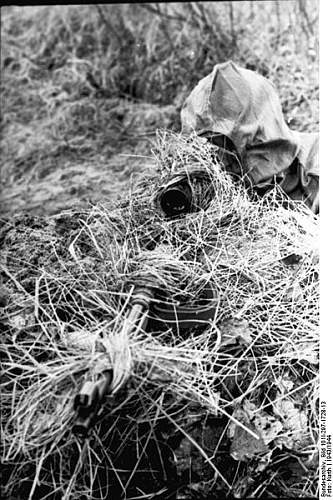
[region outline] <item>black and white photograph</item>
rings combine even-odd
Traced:
[[[1,225],[0,229],[1,399],[1,499],[6,500],[131,500],[316,499],[332,496],[332,459],[328,401],[321,394],[320,250],[319,135],[319,16],[323,0],[236,0],[226,1],[57,4],[9,4],[1,8]]]

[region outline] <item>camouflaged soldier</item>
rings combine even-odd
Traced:
[[[276,184],[294,200],[303,200],[315,214],[319,212],[319,195],[318,134],[292,131],[286,124],[277,92],[273,84],[258,73],[240,67],[231,61],[216,65],[211,73],[200,81],[186,100],[181,112],[182,132],[186,134],[194,132],[209,139],[220,148],[219,155],[228,171],[242,178],[246,185],[262,195]]]

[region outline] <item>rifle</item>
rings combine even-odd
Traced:
[[[146,329],[148,321],[148,312],[152,313],[152,320],[159,326],[166,324],[179,332],[184,331],[200,324],[208,324],[215,316],[217,305],[217,291],[209,282],[205,285],[196,304],[175,306],[170,304],[156,301],[152,304],[152,300],[156,298],[156,278],[152,276],[151,280],[146,281],[147,285],[135,288],[130,308],[122,326],[121,334],[128,337],[134,329]],[[214,188],[211,175],[208,171],[194,167],[190,172],[185,169],[181,169],[171,175],[171,179],[166,177],[163,185],[156,193],[155,202],[166,218],[172,218],[207,207],[214,195]],[[111,368],[101,373],[96,382],[89,381],[85,383],[79,393],[74,397],[74,409],[76,413],[75,422],[72,429],[74,433],[82,437],[86,437],[101,413],[103,405],[108,394],[112,391],[113,372]]]
[[[130,335],[135,329],[146,329],[148,321],[148,312],[152,313],[151,317],[153,321],[159,325],[166,324],[179,331],[184,331],[200,324],[208,324],[215,316],[218,301],[216,289],[209,283],[207,283],[200,294],[198,302],[191,305],[183,304],[174,307],[170,304],[155,302],[152,306],[152,300],[154,296],[153,288],[148,286],[135,289],[129,310],[123,324],[121,333],[125,335]],[[82,438],[86,438],[98,419],[103,410],[103,406],[106,400],[107,395],[112,392],[113,372],[112,367],[108,370],[103,371],[95,382],[91,381],[86,382],[74,399],[75,420],[72,429],[73,433]]]
[[[201,209],[206,209],[209,205],[213,198],[215,193],[215,188],[211,174],[207,171],[201,168],[194,168],[189,171],[185,169],[180,169],[169,179],[166,177],[165,181],[156,194],[155,202],[167,218],[172,218],[180,216],[190,212],[195,212]]]

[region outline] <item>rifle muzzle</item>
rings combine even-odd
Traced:
[[[166,188],[160,195],[160,199],[159,200],[161,208],[167,216],[174,216],[191,211],[193,194],[191,188],[189,184],[184,182]]]
[[[85,383],[79,393],[74,397],[74,409],[76,413],[76,418],[72,428],[73,433],[82,438],[87,437],[89,430],[94,424],[102,404],[103,403],[108,392],[113,378],[112,370],[106,370],[99,378],[96,382],[89,381]]]

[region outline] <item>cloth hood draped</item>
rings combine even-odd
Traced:
[[[318,134],[308,134],[292,131],[285,122],[278,94],[273,84],[264,77],[253,71],[240,67],[231,61],[216,65],[211,73],[200,81],[185,102],[181,112],[182,132],[186,134],[194,131],[199,135],[220,135],[228,137],[235,146],[241,164],[243,175],[259,190],[263,191],[276,183],[294,199],[303,199],[314,211],[318,211],[318,187],[319,183],[318,150]]]

